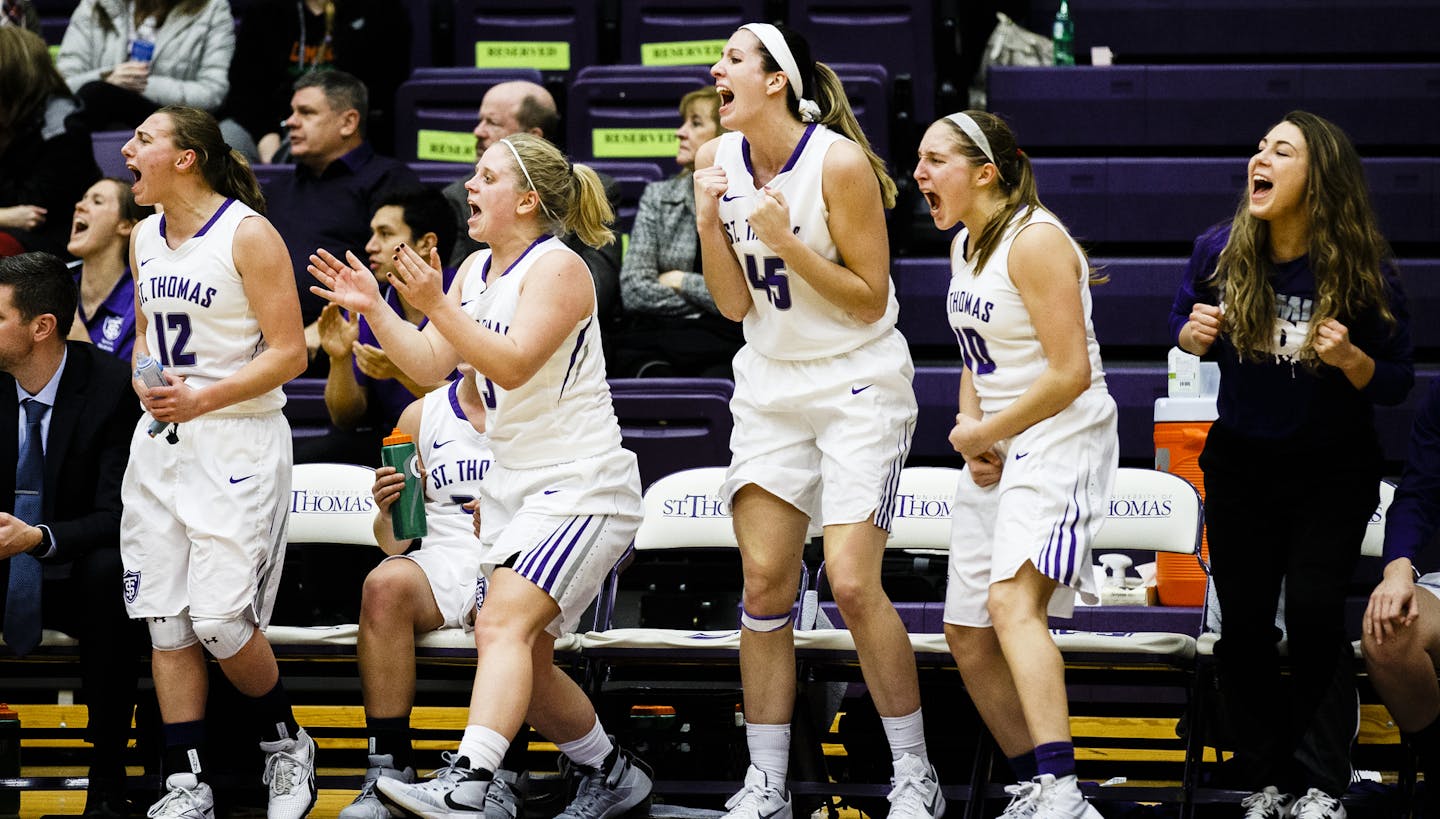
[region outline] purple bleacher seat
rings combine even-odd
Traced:
[[[539,69],[549,75],[570,79],[579,69],[597,62],[597,45],[600,35],[597,10],[599,3],[570,0],[455,0],[455,62],[459,65],[491,68],[530,67]],[[477,60],[477,44],[481,42],[514,43],[512,47],[501,49]]]
[[[1110,345],[1170,347],[1168,316],[1188,261],[1185,257],[1168,258],[1091,258],[1092,267],[1110,278],[1106,283],[1092,286],[1092,320],[1097,337],[1103,348]]]
[[[621,233],[626,233],[631,229],[638,207],[638,202],[646,186],[653,182],[666,178],[666,174],[661,165],[654,162],[643,162],[620,160],[590,160],[585,163],[614,179],[619,189],[619,199],[614,228]]]
[[[466,176],[473,172],[473,165],[464,165],[456,163],[443,162],[411,161],[406,163],[415,174],[423,185],[442,188],[459,178]]]
[[[944,257],[901,257],[893,260],[891,272],[899,304],[898,327],[911,347],[942,347],[949,353],[958,356],[957,342],[948,321],[944,300],[950,283],[951,273],[949,259]]]
[[[473,165],[474,154],[466,156],[459,152],[447,152],[440,156],[427,151],[427,156],[420,157],[418,135],[421,130],[445,132],[470,137],[478,121],[478,109],[484,95],[493,85],[512,80],[524,80],[539,83],[542,78],[539,71],[532,69],[482,69],[452,68],[419,68],[397,89],[395,102],[396,118],[396,157],[406,161],[440,159]]]
[[[1440,236],[1440,191],[1440,159],[1375,158],[1364,160],[1366,179],[1381,231],[1391,243],[1414,242],[1434,243]]]
[[[883,64],[889,68],[891,81],[897,83],[906,76],[913,91],[912,105],[896,103],[923,128],[935,118],[936,47],[931,36],[936,29],[935,3],[931,0],[910,0],[904,3],[884,2],[877,0],[788,0],[788,19],[790,26],[806,37],[815,59],[832,65],[838,62],[861,62]]]
[[[1013,130],[1021,147],[1086,145],[1126,147],[1145,143],[1144,101],[1146,96],[1146,69],[1142,67],[1093,68],[1072,66],[1056,67],[1023,67],[994,65],[987,70],[988,110],[1004,118]]]
[[[618,21],[621,63],[656,65],[685,60],[690,64],[708,66],[719,59],[719,48],[713,54],[684,47],[692,42],[713,40],[724,41],[743,23],[764,19],[764,0],[734,0],[720,5],[713,0],[619,0],[619,16]],[[666,45],[672,46],[665,49],[654,48]]]
[[[126,130],[92,132],[92,147],[94,158],[104,176],[127,179],[132,176],[125,166],[125,160],[121,154],[121,149],[131,137],[133,132]]]
[[[1082,241],[1100,241],[1108,238],[1108,215],[1109,199],[1107,193],[1109,170],[1108,159],[1032,159],[1032,165],[1041,201],[1062,220],[1075,238]]]
[[[330,424],[330,416],[324,400],[325,378],[312,378],[300,377],[287,382],[283,388],[286,400],[283,412],[291,428],[292,438],[313,437],[323,435],[328,431]]]
[[[1356,145],[1413,145],[1440,146],[1440,63],[1422,64],[1392,64],[1310,65],[1304,67],[1303,108],[1330,119],[1345,130]],[[1440,21],[1440,9],[1435,18]]]
[[[958,363],[950,366],[916,366],[913,385],[919,409],[918,419],[912,441],[910,458],[912,462],[917,458],[946,460],[947,465],[962,466],[962,460],[947,440],[958,408],[958,393],[960,381],[961,367]]]
[[[1302,68],[1297,65],[1237,65],[1169,66],[1150,66],[1146,69],[1148,90],[1145,118],[1151,144],[1232,145],[1248,154],[1261,136],[1288,111],[1304,107]]]
[[[679,102],[686,93],[713,83],[706,68],[695,66],[665,67],[624,66],[593,66],[582,71],[569,88],[567,103],[567,133],[569,150],[575,157],[605,159],[642,159],[662,162],[673,160],[675,153],[674,131],[680,123]]]
[[[1406,291],[1408,308],[1411,318],[1410,328],[1413,342],[1418,348],[1431,348],[1440,347],[1440,322],[1427,321],[1425,317],[1440,315],[1440,258],[1400,259],[1399,264],[1400,274]]]
[[[840,80],[860,126],[875,153],[890,162],[890,127],[892,116],[891,86],[887,71],[883,65],[871,63],[835,63],[831,65]]]
[[[733,420],[728,406],[734,383],[724,379],[678,379],[613,379],[609,382],[612,399],[625,447],[636,453],[643,486],[648,486],[660,477],[685,469],[706,466],[726,466],[730,460],[729,441]]]

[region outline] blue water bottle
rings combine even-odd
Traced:
[[[143,353],[137,359],[134,377],[140,380],[148,387],[159,387],[168,386],[168,382],[162,373],[163,368],[159,361]],[[153,438],[165,429],[167,422],[152,419],[148,432],[149,436]]]

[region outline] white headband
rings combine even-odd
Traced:
[[[803,81],[794,57],[782,34],[774,25],[766,23],[747,23],[740,27],[754,34],[774,59],[787,78],[798,101],[801,120],[806,123],[819,121],[821,114],[818,104],[814,100],[805,98]]]
[[[954,123],[976,144],[991,163],[999,167],[988,140],[979,126],[969,115],[963,112],[948,115],[947,119]]]
[[[537,193],[537,199],[544,213],[553,221],[556,219],[543,202],[543,197],[535,186],[521,157],[517,150],[508,138],[502,138],[501,142],[507,146],[516,160],[518,165],[531,189]]]

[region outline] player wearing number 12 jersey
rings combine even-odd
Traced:
[[[734,360],[732,460],[720,493],[732,506],[745,577],[740,654],[750,766],[742,789],[728,802],[728,819],[791,818],[786,778],[794,684],[794,647],[790,620],[806,533],[824,527],[827,574],[843,618],[854,636],[864,676],[884,723],[895,769],[890,817],[912,819],[941,816],[945,804],[925,747],[915,664],[903,625],[880,584],[880,560],[894,510],[895,493],[917,414],[908,346],[895,327],[898,309],[889,272],[883,208],[893,205],[894,187],[861,131],[832,69],[811,59],[808,44],[794,32],[767,24],[747,24],[733,34],[712,71],[721,97],[720,120],[731,132],[701,148],[695,171],[697,218],[706,282],[724,316],[743,321],[746,343]]]
[[[1097,591],[1091,570],[1090,545],[1104,518],[1116,468],[1116,408],[1107,391],[1090,316],[1089,264],[1060,222],[1040,205],[1030,164],[1007,125],[996,116],[976,111],[953,114],[932,124],[921,142],[915,178],[938,228],[964,224],[952,247],[952,280],[945,305],[964,358],[957,417],[949,441],[967,460],[954,507],[945,619],[947,641],[981,715],[1020,779],[1008,816],[1099,818],[1077,787],[1061,656],[1049,635],[1046,614],[1070,617],[1077,590],[1093,603]]]

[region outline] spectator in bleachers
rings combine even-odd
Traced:
[[[44,41],[37,34],[15,26],[0,27],[0,256],[39,250],[64,256],[70,226],[62,216],[100,174],[94,159],[89,135],[80,129],[67,128],[66,119],[77,110],[77,103],[54,66]]]
[[[1232,220],[1200,235],[1169,317],[1171,333],[1183,350],[1218,358],[1221,374],[1217,416],[1200,459],[1206,483],[1206,519],[1213,576],[1223,622],[1217,653],[1221,694],[1235,732],[1237,771],[1253,794],[1244,801],[1248,817],[1345,817],[1339,798],[1349,786],[1349,746],[1324,749],[1323,770],[1303,770],[1296,758],[1297,745],[1313,721],[1355,719],[1352,692],[1340,697],[1338,713],[1320,708],[1332,683],[1353,692],[1352,653],[1344,624],[1345,596],[1368,521],[1377,504],[1382,458],[1371,407],[1403,402],[1413,383],[1413,358],[1405,301],[1387,243],[1378,229],[1359,156],[1343,130],[1314,114],[1294,110],[1265,134],[1250,161],[1247,191]],[[1282,694],[1275,619],[1283,579],[1292,689]]]
[[[1400,731],[1416,753],[1425,782],[1424,816],[1440,816],[1440,686],[1437,682],[1437,667],[1440,663],[1440,573],[1421,574],[1417,566],[1418,554],[1440,528],[1440,379],[1433,379],[1428,393],[1417,409],[1410,436],[1404,473],[1387,514],[1384,547],[1384,576],[1372,593],[1362,623],[1362,647],[1370,679]]]
[[[502,138],[519,133],[527,133],[553,141],[559,133],[560,117],[553,96],[543,86],[527,81],[511,81],[496,85],[487,91],[482,100],[474,133],[477,140],[477,160],[492,145]],[[612,331],[621,316],[622,306],[619,281],[621,260],[618,242],[597,249],[586,245],[572,234],[561,241],[581,256],[593,276],[598,302],[598,315],[607,331]],[[486,246],[470,236],[467,225],[471,215],[465,186],[471,175],[467,174],[444,188],[444,194],[451,204],[457,225],[456,244],[450,256],[450,265],[457,268],[469,255]],[[599,173],[611,210],[616,210],[619,191],[613,179],[604,173]]]
[[[732,377],[731,361],[744,341],[739,325],[720,314],[700,272],[700,250],[695,224],[694,164],[698,148],[725,131],[719,120],[720,95],[714,88],[704,87],[686,94],[680,102],[681,125],[676,132],[678,143],[676,161],[682,172],[668,180],[649,184],[643,192],[620,275],[625,322],[612,347],[609,371],[615,377],[651,376]]]
[[[290,115],[286,121],[290,150],[296,164],[293,173],[279,175],[265,190],[271,219],[287,243],[294,268],[306,330],[306,346],[313,359],[320,347],[317,320],[326,301],[311,293],[305,271],[310,253],[322,246],[343,257],[348,251],[360,256],[370,235],[370,218],[379,208],[382,194],[387,190],[420,186],[417,177],[403,162],[377,154],[365,138],[369,95],[365,85],[350,73],[334,70],[308,72],[294,83]]]
[[[0,27],[13,26],[25,29],[37,34],[42,34],[39,12],[29,0],[0,0]]]
[[[477,584],[475,634],[478,661],[465,733],[457,751],[429,781],[412,784],[381,777],[374,783],[382,801],[408,815],[517,816],[518,805],[496,804],[495,775],[523,723],[528,721],[569,759],[579,780],[576,796],[559,816],[565,819],[612,819],[642,804],[651,794],[651,778],[606,732],[591,702],[571,677],[553,664],[554,640],[573,629],[632,540],[642,515],[637,461],[622,444],[607,385],[591,277],[578,256],[555,237],[573,231],[594,246],[615,240],[607,225],[614,219],[594,170],[570,162],[554,145],[534,135],[517,134],[496,142],[480,157],[469,191],[471,233],[490,247],[467,260],[448,292],[443,289],[439,252],[426,259],[402,247],[393,282],[402,295],[431,319],[421,331],[386,307],[371,272],[319,250],[310,268],[326,298],[367,316],[391,359],[419,381],[441,378],[462,361],[470,363],[485,405],[494,463],[481,488],[483,580]]]
[[[1006,816],[1101,818],[1078,789],[1062,659],[1050,635],[1047,614],[1071,617],[1077,592],[1090,603],[1099,602],[1089,547],[1103,522],[1117,466],[1117,408],[1105,384],[1099,348],[1091,321],[1090,268],[1084,253],[1039,198],[1029,158],[1018,149],[1013,132],[1000,117],[974,110],[953,114],[930,125],[921,142],[914,177],[939,230],[963,224],[950,249],[953,277],[945,304],[963,358],[958,414],[948,440],[967,464],[956,493],[944,620],[947,642],[979,713],[1020,780]]]
[[[295,462],[349,462],[378,467],[382,438],[390,432],[406,407],[442,384],[420,385],[398,368],[380,348],[369,323],[357,313],[346,315],[337,304],[327,304],[319,315],[318,330],[321,344],[330,362],[324,396],[333,427],[327,434],[296,441]],[[392,309],[419,328],[427,323],[423,313],[405,301],[389,281],[395,270],[394,255],[402,244],[426,256],[434,248],[447,248],[453,244],[453,225],[448,204],[438,190],[423,187],[385,192],[370,223],[371,236],[365,247],[370,269]],[[454,269],[446,268],[443,284],[448,287],[454,275]]]
[[[234,22],[228,0],[81,0],[66,29],[55,65],[82,104],[76,119],[91,131],[133,128],[162,105],[184,105],[214,112],[223,104],[229,87],[228,72],[234,48]],[[242,135],[237,130],[225,133],[228,142]]]
[[[229,73],[231,92],[225,110],[256,140],[259,162],[292,162],[282,123],[288,114],[293,82],[309,70],[340,69],[357,77],[369,89],[368,136],[379,152],[391,152],[394,132],[393,101],[396,90],[410,70],[410,19],[402,3],[397,0],[262,0],[245,5],[236,37],[235,55]]]
[[[0,483],[0,602],[6,643],[16,655],[26,655],[40,638],[40,627],[62,630],[78,639],[82,696],[88,711],[86,738],[93,744],[85,815],[120,817],[131,813],[125,798],[125,757],[143,653],[148,643],[144,628],[126,617],[120,582],[122,573],[120,553],[121,482],[139,409],[129,386],[129,367],[86,343],[65,341],[75,310],[75,289],[62,262],[48,253],[29,253],[0,260],[0,313],[6,329],[0,340],[0,439]],[[29,599],[32,633],[25,638],[22,591],[38,590],[38,599]],[[40,440],[30,440],[30,430],[39,431]]]
[[[391,512],[407,477],[388,466],[378,468],[372,491],[377,511],[373,528],[377,543],[390,556],[368,574],[363,588],[357,650],[365,712],[369,757],[365,784],[355,801],[340,812],[341,819],[387,819],[390,815],[373,790],[379,777],[415,782],[410,716],[415,696],[415,636],[444,627],[473,630],[476,612],[476,588],[482,552],[466,504],[479,497],[481,483],[492,466],[492,453],[485,432],[486,408],[469,365],[460,365],[465,376],[412,402],[401,415],[397,427],[413,438],[425,474],[425,515],[428,529],[417,550],[414,541],[394,538]],[[502,799],[501,788],[511,789],[514,781],[498,772],[490,787],[490,801]],[[508,795],[508,804],[519,804],[515,795]]]
[[[79,259],[76,280],[79,291],[76,319],[70,331],[70,338],[89,342],[127,363],[131,363],[135,332],[134,280],[129,265],[129,238],[136,224],[155,211],[152,207],[137,205],[131,192],[129,181],[106,177],[92,185],[76,205],[67,250]]]
[[[933,819],[944,813],[944,797],[926,749],[915,659],[902,622],[881,584],[880,569],[893,509],[896,480],[909,448],[917,413],[909,346],[895,327],[898,307],[891,278],[884,210],[894,205],[896,188],[861,130],[833,69],[812,59],[809,44],[795,31],[753,22],[734,32],[711,70],[721,97],[720,122],[731,131],[701,147],[695,162],[696,218],[706,283],[724,317],[744,321],[745,345],[735,357],[733,458],[720,494],[732,505],[744,576],[740,661],[750,765],[741,791],[728,801],[729,819],[754,819],[791,813],[787,781],[795,671],[792,613],[807,531],[823,526],[827,577],[845,623],[852,633],[865,679],[884,727],[894,766],[889,815],[895,819]]]

